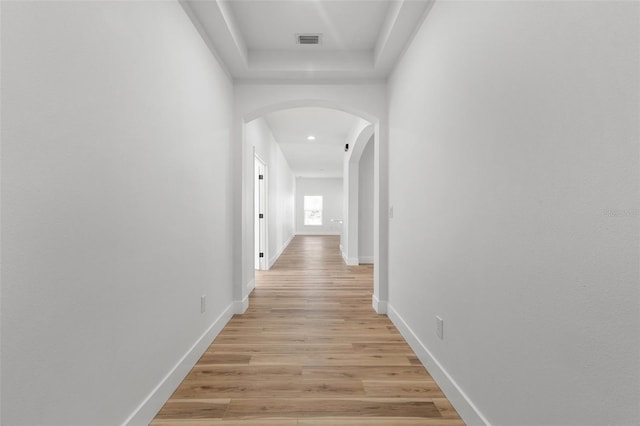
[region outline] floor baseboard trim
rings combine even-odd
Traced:
[[[308,231],[306,232],[302,232],[294,234],[296,235],[303,236],[307,235],[308,236],[339,236],[340,234],[339,232],[331,231]]]
[[[387,314],[387,302],[383,301],[380,301],[376,295],[374,294],[372,297],[372,305],[375,312],[382,315]]]
[[[148,425],[153,419],[172,394],[220,332],[232,317],[232,304],[230,304],[212,324],[200,337],[177,363],[126,420],[123,424],[127,426]]]
[[[426,347],[395,309],[388,303],[388,316],[416,354],[422,363],[442,390],[463,420],[469,426],[491,426],[487,420],[464,392]]]
[[[233,304],[233,308],[232,313],[241,315],[245,313],[249,306],[249,297],[248,295],[241,301],[234,301]]]
[[[372,256],[364,256],[359,258],[359,263],[362,264],[373,264],[374,262],[374,257]]]
[[[278,251],[275,256],[270,259],[269,260],[268,265],[268,269],[271,269],[272,267],[280,256],[288,246],[291,242],[295,236],[295,234],[292,234],[289,238],[282,246]]]
[[[255,288],[255,278],[253,278],[246,284],[248,294],[250,294]]]
[[[359,262],[357,258],[348,258],[346,254],[342,251],[341,250],[341,255],[346,265],[351,266],[358,266],[359,264]]]

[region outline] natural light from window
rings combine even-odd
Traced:
[[[323,196],[304,196],[304,226],[321,226],[322,224]]]

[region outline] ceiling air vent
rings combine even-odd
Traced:
[[[297,44],[302,45],[319,45],[321,42],[321,34],[296,34],[296,40]]]

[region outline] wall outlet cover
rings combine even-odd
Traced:
[[[438,337],[442,340],[443,338],[443,320],[441,317],[437,316],[436,317],[436,333]]]

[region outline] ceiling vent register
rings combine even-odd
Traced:
[[[300,45],[317,45],[321,44],[321,34],[296,34],[296,43]]]

